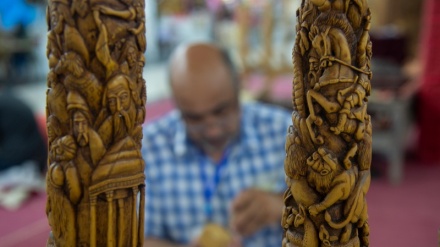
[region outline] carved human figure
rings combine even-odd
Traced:
[[[137,111],[136,102],[140,99],[136,91],[136,84],[126,75],[119,74],[109,79],[104,91],[103,100],[103,109],[97,119],[98,132],[107,150],[91,174],[91,185],[89,189],[91,201],[96,200],[97,196],[106,190],[107,203],[112,206],[116,201],[117,209],[109,209],[108,229],[118,228],[117,238],[111,233],[107,236],[110,241],[118,241],[118,246],[126,246],[131,241],[136,244],[136,238],[130,239],[123,233],[128,226],[131,226],[133,235],[136,235],[136,211],[124,211],[125,208],[136,208],[136,197],[130,195],[136,195],[138,190],[138,185],[136,180],[132,181],[134,177],[139,177],[139,181],[143,181],[143,175],[144,163],[139,148],[141,137],[141,126],[137,124]],[[117,224],[111,220],[114,213],[118,219]],[[94,213],[95,209],[91,210],[91,216],[96,217]],[[102,222],[102,218],[93,221]],[[91,233],[91,236],[96,236],[97,233]],[[131,187],[129,183],[137,183]],[[111,187],[112,191],[108,191]]]
[[[56,67],[61,56],[61,43],[58,36],[56,35],[54,31],[50,31],[48,35],[48,39],[49,41],[46,48],[46,54],[48,58],[48,64],[50,69],[52,69]]]
[[[90,119],[84,111],[80,110],[76,110],[73,114],[73,132],[75,137],[80,148],[88,148],[87,153],[90,153],[91,160],[93,165],[96,166],[100,159],[105,154],[105,148],[99,136],[96,131],[92,129],[90,123]]]
[[[99,127],[98,132],[106,146],[107,146],[120,140],[127,136],[132,136],[136,141],[140,132],[139,126],[136,125],[137,115],[137,111],[135,101],[134,99],[139,98],[136,91],[136,85],[132,82],[130,78],[124,75],[116,75],[109,80],[104,91],[103,100],[103,104],[104,108],[97,120],[97,123]],[[100,119],[104,119],[101,125],[100,123]]]
[[[136,88],[137,86],[136,92],[139,92],[140,100],[140,101],[137,105],[138,109],[137,124],[141,125],[144,123],[146,112],[145,103],[147,99],[146,86],[146,82],[144,78],[143,77],[143,70],[145,62],[145,58],[144,54],[139,54],[139,56],[137,64],[138,64],[136,74],[137,77],[135,81],[136,81]]]
[[[314,105],[315,101],[328,114],[334,114],[341,110],[345,97],[354,90],[352,86],[355,83],[356,79],[352,64],[350,46],[347,37],[353,37],[353,31],[348,28],[343,28],[343,25],[338,22],[338,27],[326,26],[320,27],[316,26],[312,26],[312,31],[310,35],[312,39],[312,54],[316,57],[310,57],[308,61],[312,62],[311,68],[315,69],[314,61],[319,58],[319,67],[318,72],[311,72],[313,88],[307,92],[307,104],[310,111],[310,115],[307,119],[307,123],[312,139],[315,143],[322,144],[324,141],[321,135],[316,136],[311,124],[314,123],[318,126],[322,124],[323,119],[316,114]],[[318,73],[320,76],[317,82],[313,81]]]
[[[48,201],[46,205],[46,212],[48,216],[49,223],[51,226],[55,241],[57,246],[67,246],[76,247],[76,219],[75,206],[80,200],[82,196],[82,188],[77,169],[73,161],[76,154],[77,147],[74,138],[69,135],[60,138],[53,143],[50,155],[53,162],[49,167],[47,178],[47,189],[49,193]]]
[[[56,34],[61,35],[64,29],[64,25],[67,24],[73,26],[75,22],[74,21],[71,14],[69,7],[69,3],[68,0],[49,0],[50,4],[51,3],[48,7],[48,22],[50,30],[53,30]]]
[[[64,84],[66,88],[70,91],[75,90],[84,97],[89,107],[92,114],[97,114],[101,106],[101,100],[100,95],[102,95],[103,87],[99,81],[94,74],[87,70],[81,56],[74,52],[67,52],[62,56],[60,61],[57,67],[55,68],[55,72],[61,74],[65,75]]]
[[[47,20],[49,28],[48,39],[49,41],[47,45],[47,53],[49,65],[49,68],[53,69],[56,65],[61,56],[61,49],[62,45],[64,28],[66,23],[70,25],[74,25],[74,21],[71,16],[67,0],[50,0],[51,4],[47,8]]]
[[[90,204],[89,193],[89,187],[91,183],[91,175],[106,152],[104,145],[100,137],[93,128],[92,116],[87,104],[83,97],[77,92],[77,91],[71,90],[67,97],[67,108],[70,118],[70,129],[77,144],[77,154],[74,160],[77,167],[79,176],[82,182],[83,196],[76,209],[78,225],[88,224],[90,217],[89,202]],[[79,245],[89,242],[88,228],[80,227],[77,230]]]
[[[71,11],[72,15],[76,15],[80,18],[75,18],[76,26],[81,34],[90,52],[92,51],[96,43],[97,35],[97,27],[94,21],[92,12],[90,10],[89,4],[89,0],[72,0]]]
[[[359,77],[349,95],[345,97],[345,99],[339,112],[338,122],[336,126],[329,128],[336,134],[343,132],[354,132],[350,129],[355,129],[355,138],[362,141],[365,130],[365,126],[364,122],[367,115],[366,108],[366,97],[370,95],[371,86],[370,82],[371,76],[370,70],[371,46],[371,41],[369,41],[369,36],[368,32],[370,28],[370,21],[371,17],[368,15],[365,19],[366,23],[360,39],[359,40],[357,52],[357,62],[359,65]],[[347,119],[355,119],[359,122],[357,127],[352,128],[348,122],[347,124]],[[340,90],[339,94],[345,94],[344,90]],[[351,125],[356,125],[356,123],[352,123]]]
[[[127,45],[125,57],[127,62],[130,69],[131,70],[135,69],[137,65],[137,58],[138,58],[137,54],[137,50],[135,46],[130,42],[127,42],[126,45]]]
[[[90,174],[99,161],[106,152],[104,145],[100,137],[92,127],[92,117],[88,107],[84,99],[75,91],[70,91],[67,97],[68,104],[67,109],[71,118],[71,126],[74,137],[79,146],[76,161],[82,181],[87,188],[90,182]]]
[[[62,127],[59,121],[54,115],[50,115],[47,119],[47,124],[46,122],[47,130],[48,144],[50,147],[52,143],[62,136]]]
[[[127,9],[117,9],[104,5],[99,5],[95,8],[93,13],[96,25],[98,26],[99,31],[99,35],[96,46],[96,54],[98,59],[99,59],[106,69],[106,76],[107,78],[111,77],[118,68],[116,61],[109,49],[110,41],[117,42],[119,36],[114,32],[126,32],[128,31],[136,35],[136,39],[138,43],[142,43],[145,39],[144,34],[140,32],[144,30],[143,23],[137,28],[134,28],[130,25],[123,30],[117,28],[110,33],[108,32],[108,28],[102,19],[101,15],[120,18],[126,21],[130,22],[134,21],[139,14],[137,14],[137,9],[133,4],[133,0],[122,0],[121,2],[126,5]],[[138,49],[135,47],[130,47],[131,43],[127,41],[125,44],[125,56],[123,59],[133,59],[128,56],[134,56],[134,61],[135,61],[137,55],[130,55]],[[128,61],[128,65],[131,73],[133,71],[135,66],[132,61]],[[143,12],[139,17],[142,22],[142,20]],[[129,74],[122,68],[122,72]],[[118,52],[117,50],[112,52]]]
[[[139,23],[139,26],[134,28],[129,28],[128,31],[132,33],[136,36],[136,40],[139,47],[141,51],[145,51],[146,49],[146,39],[144,34],[145,32],[145,11],[144,6],[141,1],[137,1],[134,3],[134,7],[136,11],[136,22]]]
[[[135,82],[137,81],[137,77],[138,67],[138,51],[134,41],[130,40],[127,40],[124,45],[123,48],[122,53],[119,59],[119,62],[121,70],[124,74],[130,75],[130,78]]]
[[[58,77],[56,73],[52,71],[50,71],[47,77],[48,85],[48,89],[46,94],[47,96],[47,111],[48,116],[53,114],[60,122],[60,129],[65,130],[69,122],[69,117],[66,111],[67,104],[66,99],[67,94],[64,85],[60,82]]]
[[[119,66],[116,62],[114,58],[112,58],[111,53],[109,47],[109,40],[107,28],[101,19],[100,14],[100,10],[93,10],[93,17],[99,31],[99,35],[95,47],[95,52],[97,58],[105,68],[105,74],[106,78],[110,78],[119,68]]]

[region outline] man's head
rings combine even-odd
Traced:
[[[189,138],[209,154],[222,152],[228,143],[232,139],[236,136],[239,130],[240,114],[238,96],[238,83],[232,65],[225,52],[213,45],[207,44],[194,44],[187,46],[179,47],[173,55],[170,64],[170,84],[177,108],[181,111],[182,117],[186,125]]]

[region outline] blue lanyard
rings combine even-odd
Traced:
[[[204,198],[205,202],[204,208],[206,216],[208,221],[212,220],[213,211],[212,204],[212,198],[217,188],[220,181],[221,174],[223,170],[226,166],[228,161],[228,157],[230,152],[228,148],[223,154],[220,162],[216,164],[215,169],[213,176],[209,177],[207,173],[208,165],[211,165],[209,159],[203,155],[202,157],[201,178],[203,185]]]

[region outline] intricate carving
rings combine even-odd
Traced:
[[[49,0],[47,12],[47,22],[49,27],[47,53],[50,71],[48,75],[47,108],[47,125],[50,156],[48,161],[47,184],[48,198],[46,211],[52,230],[47,246],[143,246],[144,180],[144,164],[140,151],[142,135],[142,125],[145,115],[146,88],[142,74],[145,61],[144,54],[146,48],[144,4],[144,0]]]
[[[366,197],[370,182],[371,146],[372,130],[369,116],[366,111],[372,73],[370,69],[371,45],[368,32],[370,27],[370,13],[366,0],[303,0],[298,13],[297,37],[293,51],[294,66],[292,127],[289,128],[286,140],[286,150],[285,169],[288,188],[284,196],[285,204],[282,221],[285,232],[283,247],[294,246],[369,246],[369,232]]]

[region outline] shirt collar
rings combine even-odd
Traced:
[[[241,121],[239,137],[239,141],[243,147],[248,148],[251,150],[254,150],[258,148],[258,140],[257,136],[258,134],[256,126],[254,124],[253,114],[251,113],[246,105],[241,105]],[[177,156],[182,156],[188,153],[193,144],[188,140],[185,124],[181,120],[181,116],[179,111],[178,114],[179,120],[177,123],[175,131],[174,142],[174,151]]]

